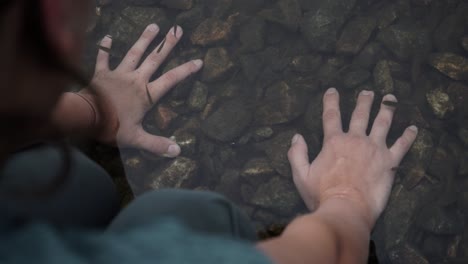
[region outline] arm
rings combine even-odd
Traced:
[[[385,143],[395,108],[382,104],[369,135],[366,134],[374,93],[369,91],[362,91],[357,100],[357,104],[352,116],[348,132],[343,132],[339,107],[339,95],[335,88],[331,88],[325,93],[323,101],[323,119],[324,139],[322,150],[312,163],[309,162],[307,145],[303,137],[299,135],[294,136],[288,155],[293,175],[294,182],[305,203],[312,213],[298,218],[291,223],[279,238],[260,243],[258,247],[277,263],[365,263],[367,258],[370,233],[377,219],[384,209],[389,197],[395,173],[392,169],[398,165],[416,138],[417,128],[413,126],[407,128],[401,137],[389,148]],[[386,95],[382,100],[396,102],[394,95]]]
[[[320,206],[316,212],[298,218],[288,225],[288,226],[280,237],[261,243],[257,246],[268,255],[277,263],[364,263],[367,259],[370,234],[371,228],[367,222],[353,207],[348,201],[341,199],[334,199]]]
[[[52,113],[51,119],[54,127],[64,134],[70,135],[79,134],[91,135],[94,130],[96,129],[98,120],[97,111],[92,98],[88,98],[78,93],[65,92],[60,98],[55,108]]]

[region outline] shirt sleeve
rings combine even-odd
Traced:
[[[143,263],[178,264],[192,263],[221,264],[241,263],[250,264],[264,264],[271,263],[266,256],[256,249],[252,243],[237,241],[219,237],[198,234],[184,228],[176,223],[169,221],[165,221],[154,225],[139,228],[122,233],[80,231],[76,230],[70,231],[59,231],[47,225],[37,224],[28,226],[14,231],[2,232],[0,240],[0,263],[9,263],[66,264],[83,263]]]

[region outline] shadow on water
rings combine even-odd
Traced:
[[[339,88],[344,122],[349,119],[358,92],[363,89],[375,90],[378,98],[387,93],[394,93],[399,100],[393,125],[389,135],[389,145],[397,138],[406,126],[414,124],[421,128],[417,140],[399,169],[388,206],[375,228],[373,238],[380,263],[468,263],[468,257],[468,170],[468,2],[457,0],[400,0],[396,1],[364,0],[309,1],[305,0],[176,0],[118,0],[102,2],[90,31],[85,63],[91,75],[99,38],[110,33],[114,40],[111,63],[115,67],[148,23],[157,23],[165,33],[176,23],[184,29],[184,37],[155,77],[189,59],[203,58],[206,63],[202,72],[179,84],[150,111],[144,121],[144,128],[155,135],[174,136],[182,148],[182,156],[173,160],[159,158],[139,150],[113,150],[100,146],[91,146],[91,154],[113,174],[128,202],[133,194],[165,187],[186,188],[221,192],[234,201],[251,217],[263,237],[277,235],[285,224],[306,210],[294,188],[286,156],[292,134],[298,132],[306,136],[312,160],[321,148],[321,95],[329,86]],[[372,244],[369,263],[378,263]],[[149,49],[153,49],[164,39],[161,33]],[[374,118],[379,105],[377,101],[371,111]]]

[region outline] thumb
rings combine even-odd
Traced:
[[[296,134],[292,139],[291,147],[288,152],[288,158],[292,169],[293,177],[297,177],[304,178],[308,175],[308,172],[310,164],[308,156],[308,148],[306,143],[304,139],[300,134]]]
[[[137,138],[138,138],[136,145],[139,147],[157,155],[171,158],[176,157],[180,154],[181,150],[179,145],[173,141],[167,138],[159,136],[152,135],[142,130]]]

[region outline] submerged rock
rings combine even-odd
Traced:
[[[302,33],[312,49],[320,51],[330,52],[334,51],[336,47],[337,35],[338,32],[342,26],[356,2],[355,0],[337,0],[333,1],[314,1],[308,11],[305,13],[300,26]]]
[[[345,73],[343,77],[343,86],[346,88],[354,88],[363,83],[369,79],[371,75],[370,72],[364,69],[357,67],[355,67]]]
[[[183,129],[179,129],[174,132],[173,137],[174,137],[174,141],[180,146],[181,150],[181,154],[185,156],[191,156],[195,154],[196,154],[198,141],[196,136],[193,134]]]
[[[234,99],[225,103],[209,116],[202,124],[202,131],[211,138],[224,142],[228,142],[238,138],[251,122],[252,118],[252,112],[241,97],[237,99]]]
[[[191,42],[196,45],[206,46],[216,44],[222,42],[227,42],[231,39],[232,35],[232,23],[220,20],[220,19],[212,17],[205,20],[195,29],[191,36]]]
[[[463,216],[456,212],[457,211],[442,208],[439,206],[431,206],[423,209],[418,217],[418,219],[416,220],[423,229],[434,234],[443,235],[453,235],[458,234],[462,232],[464,227],[464,221]]]
[[[162,170],[157,170],[149,175],[149,180],[148,187],[152,189],[173,188],[185,188],[189,187],[193,180],[193,178],[196,174],[198,167],[197,163],[190,159],[183,157],[179,157],[170,163],[168,167]]]
[[[301,7],[297,0],[279,0],[273,8],[261,10],[258,15],[263,18],[267,20],[281,25],[292,31],[296,31],[298,29],[300,20],[302,15]]]
[[[261,128],[257,128],[254,132],[254,138],[257,142],[258,141],[264,140],[270,138],[273,134],[274,132],[272,128],[270,127],[259,127]]]
[[[195,111],[199,111],[203,110],[207,102],[208,93],[208,89],[207,86],[202,83],[197,81],[194,85],[190,95],[187,103],[190,110]]]
[[[162,0],[161,3],[163,5],[169,8],[185,10],[188,10],[192,8],[194,3],[193,4],[193,0]]]
[[[253,52],[258,51],[263,49],[265,44],[265,37],[266,23],[261,19],[256,17],[251,19],[245,24],[241,27],[240,32],[240,40],[242,44],[240,50],[244,52]]]
[[[302,201],[293,183],[278,176],[273,178],[266,183],[260,186],[253,196],[251,200],[252,204],[278,213],[278,214],[287,216],[293,214],[297,210],[298,206],[302,204]]]
[[[378,34],[377,39],[387,48],[401,60],[407,60],[415,54],[423,53],[429,51],[431,47],[430,46],[431,41],[430,38],[429,33],[426,29],[419,27],[415,25],[401,24],[395,24],[397,25],[392,25],[384,29]]]
[[[241,175],[243,178],[253,186],[258,186],[263,183],[270,178],[275,174],[275,170],[270,166],[270,161],[266,158],[254,158],[247,161],[242,170]]]
[[[224,48],[210,48],[207,53],[204,60],[204,67],[202,71],[202,80],[208,82],[218,81],[223,79],[234,69],[234,64],[231,60],[226,49]]]
[[[262,142],[260,146],[264,151],[270,161],[271,166],[281,175],[285,177],[291,179],[292,175],[289,163],[287,156],[287,153],[290,147],[291,140],[295,133],[295,131],[286,131],[281,133],[280,133],[272,139]]]
[[[372,42],[368,44],[367,44],[358,55],[354,57],[353,63],[359,66],[364,68],[369,69],[374,66],[381,54],[383,50],[383,48],[380,43],[376,42]]]
[[[391,3],[380,9],[376,14],[377,25],[378,29],[383,29],[387,27],[393,23],[398,17],[398,10],[395,4]]]
[[[163,130],[167,129],[170,125],[172,121],[178,117],[178,114],[176,113],[170,108],[166,106],[162,105],[158,105],[155,112],[154,119],[154,120],[156,124],[159,129]]]
[[[455,80],[468,80],[468,58],[456,54],[450,53],[434,53],[429,58],[429,64],[435,68],[442,73]]]
[[[440,88],[439,88],[432,90],[426,94],[426,98],[435,116],[441,119],[442,119],[448,116],[454,109],[453,103],[452,102],[448,94]]]
[[[109,34],[114,38],[112,39],[120,41],[128,45],[132,45],[139,36],[144,28],[148,25],[152,23],[156,23],[159,27],[164,29],[170,27],[170,23],[168,19],[164,10],[160,8],[148,7],[133,6],[129,6],[122,10],[121,15],[117,17],[113,24],[109,27]]]
[[[301,73],[308,73],[316,71],[321,65],[322,63],[322,56],[318,54],[313,54],[315,55],[301,55],[293,57],[290,63],[291,68],[295,71]]]
[[[393,80],[389,66],[388,61],[384,60],[380,60],[377,64],[374,69],[373,75],[374,77],[374,83],[376,87],[377,90],[383,95],[391,93],[393,93],[394,89],[394,84]]]
[[[345,54],[357,54],[363,47],[365,45],[376,26],[376,20],[371,17],[357,17],[349,22],[344,28],[342,33],[337,43],[337,52]]]
[[[465,50],[466,51],[468,52],[468,36],[466,36],[462,38],[461,44],[462,46]]]
[[[388,253],[389,260],[393,263],[409,263],[426,264],[430,264],[429,260],[424,256],[419,251],[408,244],[402,242],[402,244],[400,244],[390,249]]]
[[[291,87],[283,81],[267,88],[264,100],[259,103],[261,105],[257,108],[255,117],[258,125],[265,125],[282,124],[293,120],[304,112],[306,102],[305,97],[298,91]]]

